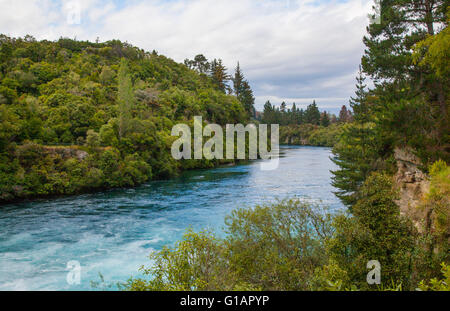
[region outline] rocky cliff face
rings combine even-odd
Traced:
[[[399,205],[401,213],[407,216],[412,220],[419,232],[424,232],[430,225],[432,211],[421,206],[420,205],[422,198],[429,190],[430,184],[428,176],[419,169],[421,162],[414,154],[412,149],[406,148],[396,148],[394,155],[397,162],[397,172],[395,176],[395,182],[400,193],[400,197],[397,203]]]

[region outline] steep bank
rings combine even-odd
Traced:
[[[431,166],[429,174],[425,174],[420,168],[422,164],[411,148],[396,148],[394,154],[397,164],[398,171],[395,175],[395,181],[396,185],[399,190],[399,198],[397,202],[400,208],[401,213],[405,215],[412,220],[419,232],[426,235],[431,238],[430,243],[430,249],[434,251],[443,250],[447,249],[450,241],[450,169],[444,161],[439,161]]]
[[[401,213],[409,217],[414,223],[416,227],[420,232],[424,232],[424,225],[430,221],[430,213],[431,211],[421,207],[425,194],[429,192],[430,184],[429,176],[420,170],[421,162],[418,157],[414,154],[412,149],[408,148],[396,148],[394,152],[394,156],[397,163],[397,172],[394,177],[396,185],[399,190],[399,198],[397,202],[400,208]]]

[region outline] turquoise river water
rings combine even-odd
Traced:
[[[151,182],[137,188],[114,190],[98,193],[6,205],[0,207],[0,290],[93,290],[91,281],[99,281],[99,272],[103,275],[105,284],[112,284],[118,281],[125,281],[131,276],[139,276],[138,267],[150,263],[148,255],[151,251],[160,249],[165,245],[173,245],[189,227],[198,230],[209,228],[221,234],[224,217],[237,207],[250,207],[288,197],[297,197],[326,205],[335,210],[344,208],[333,193],[330,170],[336,168],[329,158],[331,153],[329,148],[283,146],[279,166],[276,170],[264,171],[260,169],[260,161],[254,161],[244,165],[221,167],[217,169],[189,171],[175,179]],[[78,261],[81,267],[80,284],[67,283],[68,261]]]

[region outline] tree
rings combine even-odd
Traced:
[[[252,89],[251,88],[247,80],[243,82],[243,90],[239,98],[241,102],[250,116],[255,117],[256,111],[254,107],[255,100]]]
[[[348,111],[346,106],[344,105],[343,104],[339,113],[339,122],[343,123],[350,122],[351,120],[351,113]]]
[[[308,105],[306,110],[304,114],[305,123],[309,123],[317,125],[321,124],[320,123],[320,112],[316,104],[315,99],[312,104]]]
[[[19,129],[19,121],[17,117],[6,105],[0,104],[0,153],[4,151],[9,144],[13,141]]]
[[[254,100],[253,92],[247,80],[246,81],[240,67],[239,61],[235,70],[235,71],[234,77],[232,79],[233,83],[234,93],[240,101],[244,106],[249,116],[254,117],[255,115],[254,103],[255,99]]]
[[[238,62],[236,67],[234,76],[232,79],[234,90],[234,94],[239,98],[243,91],[243,84],[245,80],[242,71],[241,71],[239,62]]]
[[[399,283],[407,290],[414,289],[412,265],[415,253],[415,230],[410,221],[400,214],[399,208],[395,202],[397,195],[393,188],[391,175],[375,173],[368,177],[361,190],[362,196],[353,207],[353,217],[343,216],[336,217],[334,224],[336,230],[334,236],[329,243],[330,258],[337,263],[340,268],[346,271],[349,278],[358,288],[371,289],[366,280],[367,272],[366,265],[371,260],[377,260],[381,263],[382,284],[388,284],[394,281]]]
[[[131,77],[128,71],[128,65],[126,59],[122,58],[119,69],[118,78],[118,93],[119,115],[119,138],[124,138],[129,130],[130,128],[131,116],[132,118],[131,112],[134,102],[134,97],[132,87]]]
[[[266,101],[265,105],[264,106],[262,122],[266,124],[275,124],[276,122],[275,107],[269,102],[271,101]]]
[[[177,162],[170,156],[170,146],[173,140],[170,134],[174,123],[187,121],[199,114],[212,123],[226,124],[245,123],[249,118],[243,103],[252,103],[253,98],[251,90],[244,79],[241,99],[225,94],[214,86],[208,71],[208,62],[204,56],[198,54],[194,59],[195,71],[155,52],[148,52],[117,40],[101,43],[63,39],[56,41],[38,41],[30,37],[14,39],[0,34],[0,202],[49,194],[74,194],[101,188],[136,185],[152,178],[165,178],[174,176],[182,169],[213,167],[220,161],[199,161]],[[104,148],[89,148],[89,156],[78,159],[61,159],[57,153],[40,148],[42,152],[36,152],[33,161],[20,161],[17,156],[27,140],[43,144],[75,143],[95,147],[99,144]],[[110,167],[102,165],[110,154]]]
[[[112,82],[113,78],[114,80],[115,72],[108,66],[103,66],[102,70],[99,77],[100,78],[100,82],[104,85],[106,85]]]
[[[364,83],[366,78],[363,74],[361,65],[360,64],[358,75],[356,78],[357,83],[356,86],[355,97],[351,97],[349,103],[351,108],[352,108],[355,120],[363,122],[368,121],[368,109],[366,85]]]
[[[427,52],[433,49],[431,45],[422,44],[426,39],[435,37],[441,42],[445,42],[445,34],[439,37],[440,31],[449,25],[445,15],[448,7],[448,0],[426,0],[422,1],[408,0],[387,0],[381,2],[381,22],[372,24],[367,29],[368,33],[363,40],[366,47],[362,62],[362,67],[365,74],[375,82],[375,88],[369,92],[379,100],[371,111],[380,130],[380,136],[387,137],[396,144],[406,144],[416,149],[424,164],[428,164],[439,158],[450,159],[449,150],[445,146],[449,144],[448,129],[449,120],[448,101],[449,90],[448,80],[440,76],[430,63],[417,63]],[[442,59],[446,62],[447,57],[444,53]]]
[[[377,82],[381,82],[384,80],[406,81],[413,82],[416,86],[424,72],[416,69],[412,64],[412,48],[414,44],[424,39],[428,35],[434,35],[439,23],[445,23],[446,19],[445,15],[448,4],[447,0],[426,0],[422,1],[408,0],[388,0],[380,2],[381,23],[372,23],[368,28],[368,35],[364,37],[363,41],[367,48],[362,60],[362,66],[365,72],[371,76]]]
[[[378,151],[380,142],[378,141],[376,135],[374,123],[349,123],[343,126],[343,132],[339,140],[332,149],[333,154],[332,161],[339,166],[337,170],[332,171],[333,176],[332,181],[333,186],[339,189],[335,194],[342,202],[350,208],[354,205],[360,196],[359,189],[369,174],[376,169],[376,165],[379,155]]]
[[[320,124],[325,127],[328,127],[330,125],[330,121],[329,114],[325,111],[321,113],[321,117]]]
[[[92,130],[88,130],[87,133],[86,142],[87,146],[92,147],[98,147],[100,144],[100,137],[98,133]]]
[[[200,73],[202,74],[207,73],[210,68],[211,65],[203,54],[199,54],[194,57],[194,60],[185,59],[184,64],[191,69],[195,69],[196,70]]]
[[[211,68],[210,70],[213,83],[216,87],[224,93],[225,93],[230,90],[229,89],[228,82],[230,79],[230,77],[227,72],[227,69],[223,64],[221,59],[214,59],[211,64]]]

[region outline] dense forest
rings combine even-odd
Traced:
[[[103,43],[85,42],[62,38],[55,42],[36,40],[32,37],[12,38],[1,35],[0,108],[1,134],[0,139],[0,202],[51,195],[72,194],[109,188],[135,186],[149,180],[173,177],[185,169],[212,167],[227,161],[211,160],[174,161],[169,152],[175,137],[170,136],[173,125],[182,122],[192,123],[193,116],[202,116],[204,121],[221,125],[253,122],[257,122],[253,92],[238,63],[231,76],[221,59],[209,60],[201,54],[180,64],[154,51],[150,53],[116,40]],[[282,138],[289,136],[288,143],[302,144],[305,135],[314,137],[306,144],[332,146],[337,131],[323,131],[326,126],[337,121],[326,113],[320,113],[314,102],[305,112],[295,109],[284,111],[284,102],[281,111],[269,104],[274,113],[264,111],[262,122],[286,125],[312,124],[314,127],[282,128]]]
[[[308,105],[305,110],[297,108],[294,102],[291,108],[287,108],[287,104],[283,101],[278,108],[267,101],[264,107],[264,112],[262,113],[261,122],[267,124],[280,124],[280,141],[282,144],[295,145],[301,145],[320,146],[333,147],[337,141],[342,131],[343,125],[353,120],[352,114],[345,105],[342,106],[338,117],[325,111],[320,112],[318,106],[314,100],[312,104]]]
[[[154,265],[142,269],[144,277],[130,279],[123,287],[128,290],[432,290],[450,290],[450,247],[450,135],[449,122],[450,32],[448,26],[450,14],[448,1],[411,1],[386,0],[380,2],[381,23],[371,23],[363,40],[366,47],[356,81],[356,91],[349,103],[352,109],[349,121],[342,124],[333,148],[333,161],[339,166],[333,173],[333,183],[337,190],[337,195],[348,208],[347,212],[335,214],[296,199],[290,199],[249,209],[241,208],[232,213],[225,221],[227,235],[222,238],[209,231],[197,233],[190,231],[176,245],[152,254]],[[326,120],[313,106],[308,112],[275,108],[267,102],[262,120],[300,126],[325,126]],[[419,161],[414,172],[406,174],[406,183],[413,185],[424,181],[418,177],[423,173],[428,186],[426,193],[420,194],[418,206],[401,205],[398,197],[409,188],[398,181],[398,174],[413,162],[400,165],[396,155],[402,152]],[[367,283],[368,264],[373,258],[380,262],[383,282],[379,285]],[[423,215],[414,223],[412,214]],[[367,88],[366,79],[374,85]]]
[[[33,37],[13,38],[2,35],[0,39],[0,164],[0,201],[59,194],[70,194],[106,188],[133,186],[151,179],[172,177],[184,169],[210,167],[219,164],[218,160],[199,160],[175,161],[171,156],[170,147],[175,138],[171,136],[172,125],[181,122],[192,124],[192,117],[198,115],[208,122],[224,125],[228,123],[247,123],[255,114],[253,93],[238,64],[234,75],[230,76],[221,59],[209,61],[201,54],[181,65],[154,51],[150,53],[119,41],[100,43],[84,42],[63,38],[55,42],[47,41],[36,41]]]

